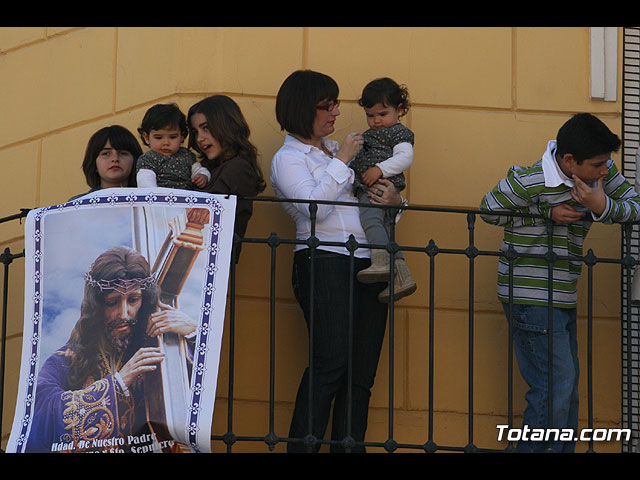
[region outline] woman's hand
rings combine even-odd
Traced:
[[[160,310],[150,315],[147,327],[147,336],[155,337],[162,333],[172,332],[181,336],[185,336],[195,331],[197,327],[197,322],[181,311],[159,301]]]
[[[401,195],[397,191],[394,184],[390,181],[381,177],[377,182],[369,188],[368,194],[372,204],[400,206],[403,202]]]
[[[159,347],[142,347],[130,358],[119,372],[121,379],[128,388],[135,378],[135,377],[144,373],[152,371],[157,368],[156,364],[160,363],[164,358],[164,354],[161,352]]]
[[[362,147],[364,140],[362,134],[355,132],[351,132],[346,136],[339,149],[335,157],[347,164],[355,157]]]

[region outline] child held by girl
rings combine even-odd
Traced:
[[[399,122],[400,118],[406,114],[410,107],[408,89],[389,78],[379,78],[366,85],[357,103],[364,108],[369,129],[363,133],[364,141],[363,147],[349,165],[355,171],[354,192],[360,203],[370,203],[368,190],[377,183],[380,178],[384,178],[393,183],[398,192],[407,187],[403,172],[412,165],[414,137],[413,132]],[[389,241],[390,217],[394,212],[379,208],[360,207],[360,219],[369,243],[386,245]],[[363,283],[389,281],[390,265],[390,253],[385,249],[371,249],[371,266],[359,272],[357,278]],[[400,251],[395,255],[394,276],[394,300],[414,293],[417,286]],[[385,303],[389,302],[390,293],[388,287],[378,296],[379,300]]]
[[[157,104],[150,108],[144,115],[141,126],[138,130],[143,142],[150,150],[141,155],[137,160],[136,167],[136,178],[138,187],[161,187],[194,190],[196,186],[201,189],[206,186],[210,177],[209,171],[197,161],[195,155],[186,148],[181,146],[188,133],[186,118],[177,105],[173,104]]]

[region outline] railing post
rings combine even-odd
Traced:
[[[9,266],[15,258],[24,257],[24,251],[20,254],[12,255],[8,246],[0,256],[0,260],[4,266],[4,272],[2,302],[2,353],[0,357],[0,440],[2,437],[2,430],[4,406],[4,385],[6,358],[6,345],[8,296],[9,274]],[[20,218],[24,215],[21,215],[14,218]]]
[[[466,254],[469,259],[469,281],[468,304],[468,317],[469,321],[468,332],[468,431],[468,443],[465,447],[465,452],[472,453],[476,451],[476,447],[473,442],[474,408],[474,390],[473,386],[474,372],[473,358],[474,356],[474,293],[475,287],[474,282],[475,270],[474,259],[478,254],[478,250],[474,244],[474,233],[476,217],[474,213],[467,213],[467,219],[468,235],[469,245],[466,250]]]
[[[310,287],[309,302],[310,306],[309,311],[309,351],[308,355],[309,369],[309,378],[308,423],[308,435],[304,438],[304,443],[310,453],[317,443],[318,439],[313,435],[313,397],[314,369],[313,360],[314,350],[313,346],[314,342],[314,327],[315,317],[314,313],[315,297],[315,259],[316,249],[319,244],[319,240],[315,235],[317,212],[318,207],[316,203],[310,203],[309,206],[311,229],[310,236],[307,242],[310,252]]]
[[[588,301],[587,324],[587,400],[588,422],[588,428],[593,429],[593,397],[592,393],[593,381],[592,356],[593,324],[593,266],[597,263],[597,259],[592,250],[590,248],[584,260],[588,270],[587,281]],[[593,440],[588,441],[588,447],[587,452],[594,452],[593,445]]]
[[[354,305],[354,293],[353,288],[355,277],[355,267],[354,252],[358,247],[358,243],[352,233],[346,243],[346,247],[349,252],[349,287],[348,344],[347,373],[347,416],[346,437],[342,440],[343,448],[349,454],[355,445],[355,440],[352,436],[352,400],[353,356],[353,347]]]
[[[548,218],[546,222],[547,230],[547,252],[545,256],[547,261],[548,277],[548,293],[547,302],[548,322],[547,326],[548,342],[548,424],[548,428],[553,428],[553,344],[553,301],[554,303],[553,286],[554,279],[553,268],[554,264],[557,258],[557,254],[553,250],[553,234],[554,222]],[[549,442],[548,451],[551,452],[553,451],[551,442]]]
[[[429,315],[428,368],[428,439],[423,448],[428,453],[432,453],[437,450],[437,446],[434,440],[434,391],[434,349],[435,341],[434,337],[435,329],[435,286],[434,282],[435,276],[435,257],[438,253],[438,248],[432,238],[425,250],[426,253],[429,257]]]
[[[275,401],[275,376],[276,372],[275,365],[275,357],[276,349],[275,342],[276,318],[275,305],[277,252],[277,248],[280,244],[280,240],[276,233],[272,232],[267,242],[271,250],[270,279],[270,360],[269,365],[270,377],[269,400],[269,432],[265,439],[270,451],[273,451],[279,440],[275,432],[275,421],[274,417]]]
[[[515,248],[510,244],[505,253],[505,257],[509,263],[509,290],[508,312],[507,316],[508,320],[508,349],[507,358],[508,362],[507,369],[507,402],[508,406],[507,415],[509,429],[513,427],[513,304],[514,261],[518,258],[518,254]],[[505,451],[510,451],[514,450],[513,444],[509,441]]]

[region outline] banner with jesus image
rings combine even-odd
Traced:
[[[129,453],[210,452],[210,439],[226,301],[236,205],[236,197],[162,188],[144,189],[116,188],[97,191],[68,203],[29,211],[25,224],[25,302],[23,347],[16,411],[7,452],[124,452]]]

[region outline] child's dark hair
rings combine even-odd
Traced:
[[[370,108],[379,103],[385,106],[391,106],[395,108],[403,110],[402,115],[406,114],[410,107],[408,88],[404,85],[400,85],[392,79],[387,77],[383,77],[372,81],[364,87],[361,98],[357,101],[361,107]]]
[[[569,119],[559,130],[556,138],[557,144],[556,154],[562,158],[566,153],[572,155],[579,165],[585,160],[601,155],[618,151],[622,142],[617,135],[612,132],[600,119],[589,113],[578,113]]]
[[[202,100],[190,107],[187,117],[190,125],[192,115],[198,113],[203,114],[207,121],[209,132],[220,144],[222,152],[218,158],[210,160],[199,150],[196,136],[192,134],[189,138],[189,147],[198,153],[201,159],[201,164],[211,170],[221,163],[234,157],[239,156],[244,158],[251,164],[258,179],[258,193],[263,191],[267,187],[262,172],[257,162],[258,150],[250,141],[250,129],[239,107],[235,101],[226,95],[213,95]]]
[[[100,188],[101,180],[97,169],[96,160],[99,154],[103,150],[108,140],[112,149],[128,151],[132,155],[134,162],[134,166],[137,159],[143,152],[135,136],[129,130],[122,126],[118,125],[112,125],[100,129],[93,134],[89,140],[86,149],[82,165],[82,169],[86,179],[87,184],[93,189]],[[127,183],[128,187],[136,187],[136,169],[132,168]]]
[[[188,130],[185,116],[176,104],[157,104],[148,109],[143,118],[140,128],[137,129],[141,137],[144,144],[148,146],[144,138],[144,134],[148,135],[153,130],[158,130],[166,128],[178,128],[183,137],[186,138],[188,134]]]

